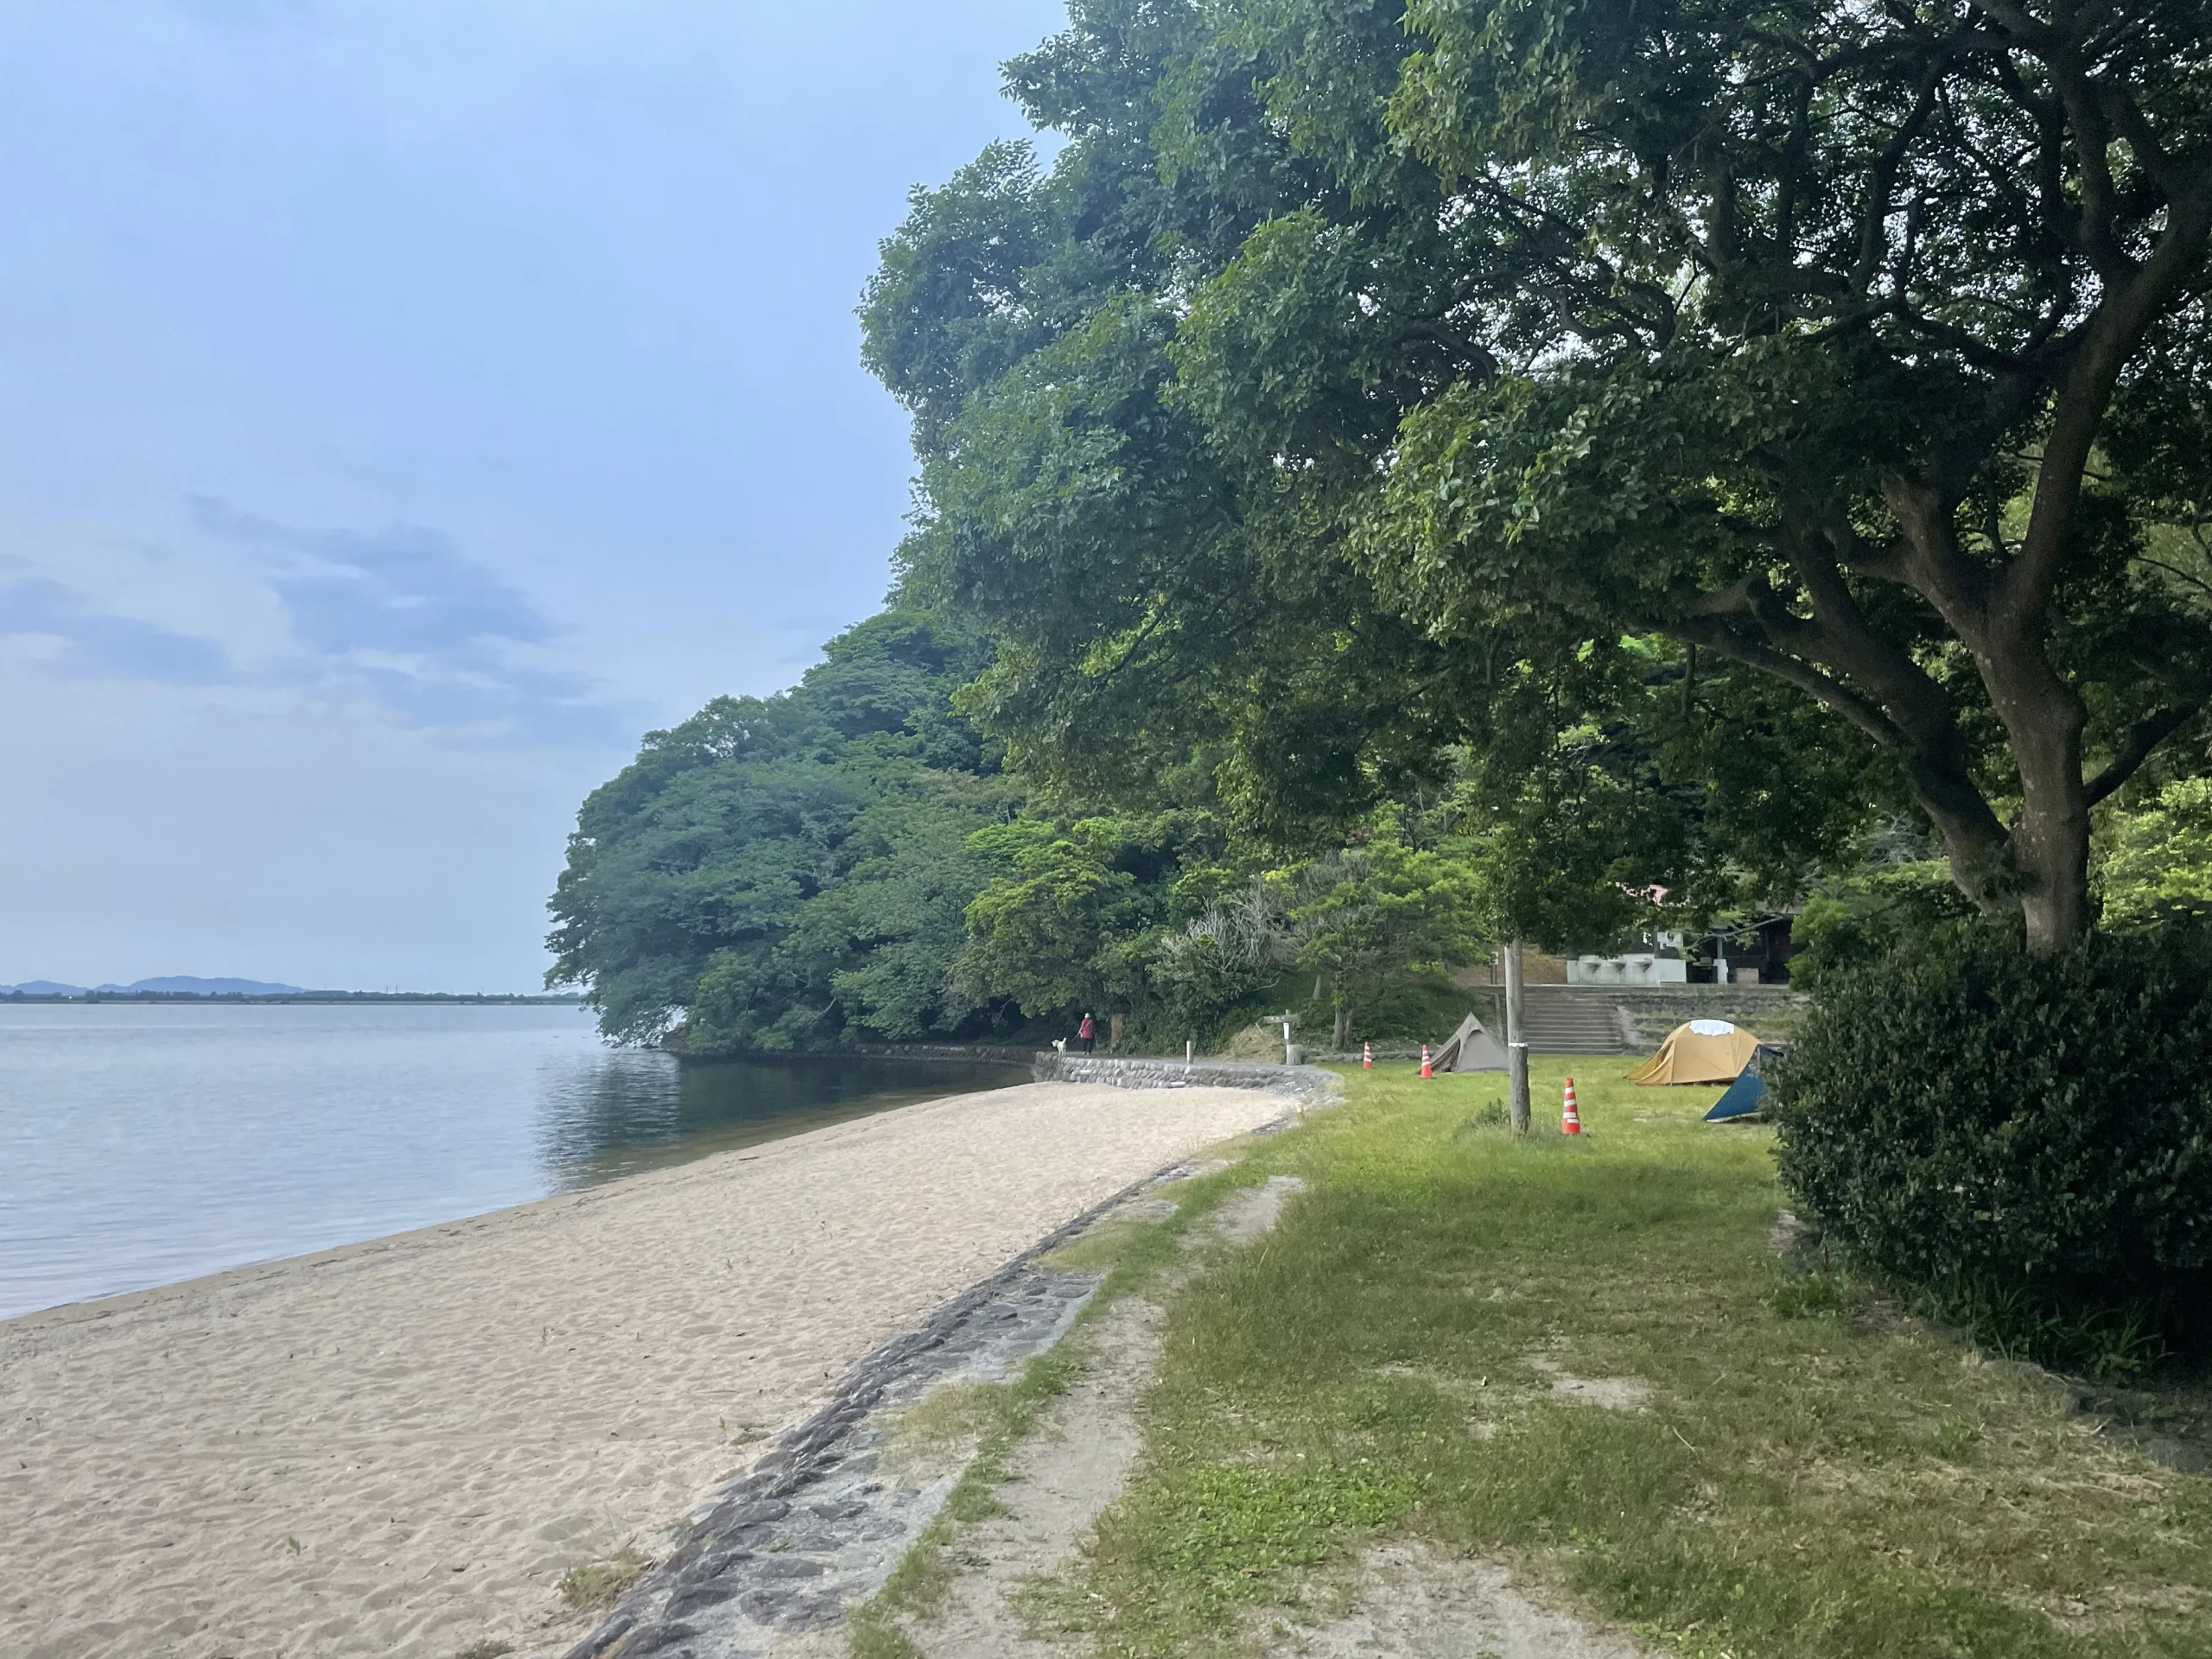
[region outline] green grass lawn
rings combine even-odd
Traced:
[[[1140,1476],[1102,1522],[1085,1580],[1057,1600],[1058,1617],[1117,1655],[1231,1653],[1382,1530],[1397,1529],[1507,1560],[1592,1613],[1637,1624],[1656,1644],[1696,1656],[2212,1656],[2212,1478],[2172,1474],[2068,1413],[2069,1390],[2039,1370],[1984,1358],[1848,1281],[1786,1267],[1769,1242],[1779,1205],[1767,1130],[1698,1122],[1718,1089],[1636,1089],[1618,1057],[1536,1065],[1537,1129],[1519,1141],[1503,1128],[1502,1078],[1351,1073],[1350,1103],[1264,1146],[1224,1181],[1294,1171],[1311,1184],[1272,1236],[1176,1296]],[[1556,1391],[1559,1375],[1644,1384],[1643,1409],[1609,1409]],[[1557,1133],[1560,1084],[1572,1069],[1589,1134],[1576,1141]]]

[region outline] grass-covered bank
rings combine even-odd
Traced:
[[[1366,1536],[1393,1527],[1510,1560],[1598,1614],[1632,1622],[1682,1652],[1702,1655],[2212,1655],[2212,1479],[2173,1474],[2068,1414],[2066,1389],[2040,1371],[1987,1361],[1865,1293],[1790,1281],[1769,1239],[1780,1200],[1765,1131],[1697,1123],[1714,1090],[1635,1090],[1617,1058],[1537,1063],[1540,1106],[1573,1066],[1591,1134],[1570,1142],[1545,1117],[1525,1143],[1503,1130],[1499,1079],[1354,1074],[1351,1103],[1257,1152],[1240,1176],[1294,1170],[1310,1184],[1273,1236],[1185,1288],[1173,1303],[1139,1478],[1102,1522],[1085,1577],[1058,1605],[1115,1654],[1230,1653],[1313,1598]]]

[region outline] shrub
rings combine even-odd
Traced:
[[[2055,1332],[2101,1330],[2141,1320],[2177,1333],[2212,1282],[2212,930],[2193,927],[2095,937],[2057,957],[2033,959],[2002,934],[1975,926],[1948,931],[1827,982],[1773,1084],[1783,1182],[1839,1243],[1875,1268],[1929,1290],[1941,1306],[2038,1311],[2008,1322],[2042,1357],[2067,1357]]]

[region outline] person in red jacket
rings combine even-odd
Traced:
[[[1087,1052],[1092,1052],[1095,1046],[1096,1026],[1093,1017],[1088,1011],[1083,1014],[1077,1031],[1077,1039],[1083,1051]]]

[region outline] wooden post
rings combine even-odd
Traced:
[[[1531,1114],[1527,1046],[1523,1027],[1523,1005],[1522,942],[1516,938],[1504,948],[1505,988],[1505,1012],[1510,1122],[1514,1132],[1525,1135],[1530,1128]]]

